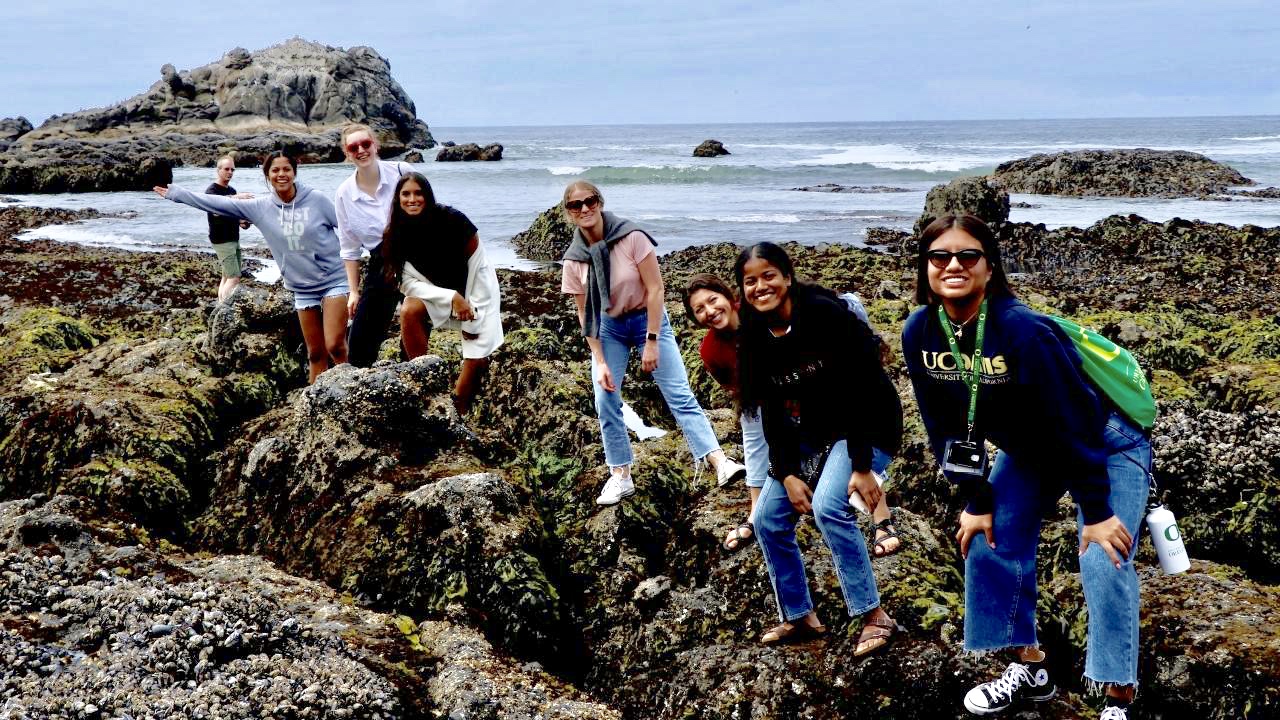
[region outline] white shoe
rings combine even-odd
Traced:
[[[978,715],[994,714],[1002,711],[1019,701],[1028,699],[1035,702],[1043,702],[1051,699],[1056,695],[1057,689],[1042,661],[1034,663],[1011,662],[1000,678],[991,682],[983,683],[971,689],[964,698],[964,705],[970,713]]]
[[[743,478],[746,474],[746,470],[745,466],[726,457],[716,468],[717,482],[718,487],[724,487],[736,480]]]
[[[634,484],[629,474],[611,473],[609,478],[596,501],[597,505],[606,506],[615,505],[625,498],[633,495],[635,491]]]

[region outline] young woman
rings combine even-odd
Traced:
[[[734,266],[735,276],[742,299],[738,360],[742,413],[761,416],[774,477],[767,480],[758,500],[755,525],[777,601],[781,623],[765,632],[761,641],[767,644],[824,636],[826,629],[814,610],[794,529],[801,514],[811,513],[830,551],[849,614],[867,616],[854,654],[859,657],[886,645],[897,626],[882,608],[865,541],[849,499],[856,494],[872,509],[882,503],[882,492],[872,472],[883,469],[901,444],[902,416],[896,390],[881,366],[879,343],[865,323],[829,291],[795,281],[792,263],[782,247],[764,242],[743,250]]]
[[[974,651],[1014,648],[1017,656],[999,679],[976,686],[965,696],[965,707],[974,714],[994,714],[1023,699],[1045,701],[1057,693],[1036,638],[1036,556],[1043,508],[1052,506],[1066,488],[1078,504],[1081,579],[1089,612],[1086,678],[1109,687],[1104,720],[1125,720],[1137,679],[1139,610],[1138,580],[1132,561],[1146,501],[1152,456],[1149,440],[1093,387],[1070,340],[1053,321],[1016,301],[1007,283],[995,236],[981,218],[947,215],[932,222],[920,236],[917,263],[917,308],[903,328],[903,346],[915,394],[934,451],[949,478],[961,485],[968,501],[959,518],[958,544],[966,563],[965,648]],[[987,474],[984,440],[999,450]]]
[[[475,227],[462,212],[436,202],[431,186],[423,175],[409,171],[394,185],[394,204],[380,247],[382,282],[389,287],[399,287],[405,298],[401,313],[403,345],[410,359],[427,353],[431,326],[457,328],[462,336],[462,366],[454,391],[455,406],[462,415],[467,412],[491,353],[502,344],[504,337],[501,321],[500,294],[496,272],[487,261]]]
[[[695,460],[708,460],[714,467],[721,486],[745,474],[745,467],[726,458],[706,417],[690,389],[684,365],[664,307],[664,288],[654,248],[657,242],[631,222],[604,211],[604,199],[599,189],[587,181],[574,181],[567,186],[562,199],[566,217],[576,228],[572,242],[564,257],[562,291],[574,296],[582,329],[591,353],[595,399],[610,476],[596,503],[609,506],[635,493],[630,468],[633,458],[627,430],[622,417],[620,392],[631,349],[641,347],[642,370],[652,374],[681,429]]]
[[[396,276],[386,272],[380,247],[393,205],[396,183],[409,169],[405,164],[378,160],[379,144],[371,128],[363,124],[352,124],[342,128],[341,139],[344,155],[355,167],[355,171],[339,185],[334,198],[341,254],[351,292],[348,298],[348,312],[352,317],[349,339],[350,362],[357,367],[367,367],[374,362],[398,304],[402,298],[398,285],[388,281]],[[371,254],[363,287],[360,282],[360,262],[363,249]]]
[[[705,368],[720,385],[735,398],[739,398],[737,361],[740,307],[735,292],[713,274],[699,273],[689,279],[684,295],[685,310],[695,322],[708,330],[699,350]],[[757,500],[768,476],[769,464],[769,450],[759,416],[743,413],[740,417],[750,510],[747,522],[731,530],[724,541],[725,550],[734,551],[754,535],[753,519]],[[876,536],[873,551],[878,558],[894,554],[900,546],[888,501],[882,496],[882,502],[874,507],[873,514]],[[855,295],[840,296],[846,303],[851,299],[857,303]]]
[[[261,231],[280,269],[285,288],[292,291],[308,354],[310,383],[327,368],[347,361],[346,330],[348,285],[339,254],[334,206],[328,197],[296,181],[297,159],[276,150],[264,160],[263,170],[272,192],[265,196],[249,200],[193,193],[176,185],[154,187],[154,191],[162,197],[199,209],[251,222]]]

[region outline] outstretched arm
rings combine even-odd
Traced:
[[[251,222],[256,219],[247,212],[254,206],[250,202],[221,196],[193,193],[176,185],[168,186],[154,186],[153,191],[163,198],[193,207],[201,210]]]

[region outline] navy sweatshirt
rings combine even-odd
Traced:
[[[790,334],[774,338],[765,327],[756,327],[757,337],[743,338],[738,351],[757,353],[752,359],[759,371],[761,409],[774,477],[799,476],[804,455],[845,439],[854,471],[870,471],[873,447],[892,455],[900,449],[902,430],[902,408],[895,388],[880,365],[878,338],[840,299],[796,283],[792,288],[792,324]]]
[[[1103,429],[1110,410],[1083,371],[1073,343],[1053,321],[1008,296],[989,299],[983,350],[983,370],[976,415],[975,437],[988,441],[1040,475],[1042,501],[1047,505],[1069,488],[1088,525],[1111,518]],[[903,350],[917,400],[935,455],[941,462],[947,439],[964,440],[967,430],[968,392],[963,373],[958,372],[935,306],[921,306],[912,313],[903,328]],[[988,481],[949,474],[949,479],[961,485],[968,500],[967,512],[983,515],[992,511],[991,489]],[[958,341],[963,355],[972,358],[976,323],[968,324]]]

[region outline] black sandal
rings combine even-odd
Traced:
[[[754,538],[754,528],[753,523],[749,522],[737,526],[733,531],[731,535],[722,543],[722,547],[729,552],[735,552],[740,549],[748,542]],[[744,529],[750,532],[752,535],[744,537],[742,533]]]
[[[873,555],[877,558],[885,558],[895,554],[903,547],[903,541],[897,532],[894,522],[894,517],[891,510],[890,516],[878,522],[873,524],[873,533],[884,533],[884,535],[875,538],[873,545]],[[898,546],[889,550],[884,544],[891,539],[898,539]]]

